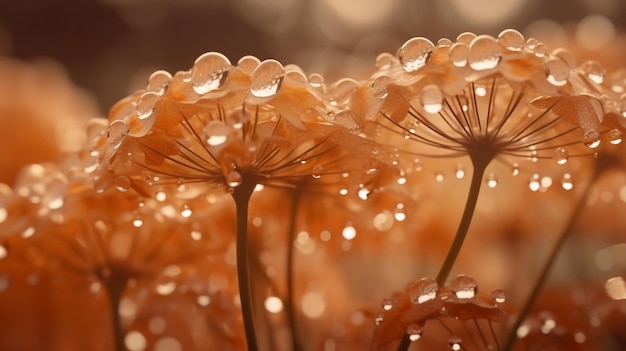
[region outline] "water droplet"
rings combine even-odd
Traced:
[[[159,70],[152,73],[148,79],[148,82],[146,87],[146,91],[154,92],[159,95],[163,94],[167,88],[171,80],[172,76],[169,72],[163,70]]]
[[[359,198],[360,198],[363,200],[367,200],[368,196],[369,198],[370,190],[366,188],[360,188],[357,193]]]
[[[443,174],[439,172],[435,174],[435,181],[440,183],[444,181],[445,178]]]
[[[519,175],[520,171],[519,166],[516,162],[515,164],[513,164],[511,173],[512,173],[513,176],[515,176]]]
[[[374,79],[371,84],[371,89],[372,93],[375,97],[379,99],[385,99],[388,95],[387,85],[388,85],[392,82],[392,78],[386,75],[382,75]]]
[[[441,91],[438,86],[434,85],[428,85],[423,88],[420,96],[420,100],[423,106],[425,111],[429,113],[437,113],[441,111],[443,99],[443,95]]]
[[[110,145],[114,148],[118,148],[127,136],[129,131],[129,127],[125,121],[121,120],[116,120],[111,122],[107,130],[107,139]]]
[[[331,105],[336,106],[342,106],[350,102],[351,97],[356,91],[358,87],[358,83],[354,80],[349,78],[345,78],[332,85],[330,92],[330,96],[329,101]]]
[[[566,62],[559,58],[547,60],[544,65],[546,69],[547,75],[547,81],[553,85],[558,87],[566,85],[569,75],[570,69]]]
[[[116,189],[121,192],[126,192],[130,187],[132,183],[131,182],[130,178],[126,176],[118,176],[115,180],[114,184]]]
[[[255,97],[265,98],[270,97],[276,94],[280,88],[284,77],[284,69],[281,63],[273,59],[269,59],[262,62],[253,72],[251,76],[250,91]]]
[[[437,46],[440,47],[449,47],[453,44],[451,40],[447,38],[440,38],[437,43]]]
[[[375,61],[375,66],[377,70],[386,70],[390,69],[393,65],[395,58],[392,54],[388,53],[382,53],[377,56],[377,57]]]
[[[470,299],[474,297],[478,290],[477,284],[475,280],[469,276],[464,274],[460,274],[453,279],[450,283],[450,287],[458,299]]]
[[[458,179],[463,179],[465,176],[465,171],[463,166],[462,165],[458,165],[455,172],[455,177]]]
[[[312,170],[312,177],[316,179],[322,178],[321,177],[321,176],[324,170],[324,167],[321,165],[316,165]]]
[[[237,187],[241,184],[242,180],[242,177],[240,173],[236,171],[231,171],[226,177],[226,182],[229,187],[233,188]]]
[[[469,47],[470,51],[468,57],[469,66],[476,70],[482,70],[493,69],[499,64],[502,54],[502,47],[492,36],[482,35],[475,38],[471,43]]]
[[[533,173],[529,181],[529,189],[534,192],[539,190],[541,187],[541,185],[539,179],[540,178],[538,174],[537,173]]]
[[[342,231],[342,236],[347,240],[351,240],[355,238],[356,236],[356,231],[355,227],[351,225],[347,225]]]
[[[408,336],[410,341],[414,342],[419,340],[422,336],[423,332],[422,326],[420,324],[416,323],[412,323],[407,326],[406,332]]]
[[[416,304],[420,304],[435,299],[439,290],[439,286],[435,280],[431,278],[422,278],[410,285],[408,290],[412,303]]]
[[[373,225],[378,231],[383,232],[390,230],[393,226],[394,222],[394,218],[392,213],[388,210],[384,210],[374,216],[373,221]]]
[[[456,41],[459,43],[464,43],[468,45],[477,37],[476,34],[475,34],[471,32],[464,32],[457,36]]]
[[[608,134],[609,142],[614,145],[617,145],[621,143],[623,138],[623,136],[622,132],[618,129],[613,129],[608,132]]]
[[[584,145],[591,149],[595,149],[596,148],[600,145],[601,141],[599,132],[595,130],[589,130],[584,133],[583,140]]]
[[[227,140],[229,135],[230,129],[226,124],[221,121],[216,120],[212,120],[206,124],[203,130],[205,135],[207,144],[211,146],[219,146],[224,144]]]
[[[416,37],[405,42],[399,50],[398,54],[398,58],[403,68],[407,72],[414,72],[424,67],[430,58],[435,45],[429,40],[422,37]]]
[[[457,351],[462,349],[462,339],[459,337],[455,336],[451,336],[448,340],[448,345],[451,350]]]
[[[558,164],[562,165],[567,163],[568,159],[568,150],[562,147],[559,147],[554,150],[553,154],[553,158],[555,159]]]
[[[237,64],[237,67],[247,74],[250,75],[254,70],[260,63],[260,61],[257,57],[249,55],[248,55],[241,57]]]
[[[393,299],[389,298],[386,298],[382,300],[381,305],[383,309],[383,310],[388,311],[392,309],[393,307],[393,303],[394,303]]]
[[[561,178],[561,185],[564,190],[571,190],[573,189],[573,185],[572,176],[570,173],[565,173]]]
[[[605,73],[605,69],[598,62],[594,61],[586,61],[582,66],[582,70],[589,79],[593,82],[597,84],[602,84],[604,80]]]
[[[133,219],[132,224],[134,227],[139,228],[143,226],[143,221],[138,215]]]
[[[521,33],[513,29],[506,29],[499,34],[497,41],[504,47],[512,51],[516,51],[520,52],[524,49],[525,39]]]
[[[454,66],[459,67],[463,67],[467,65],[467,60],[469,53],[469,45],[462,43],[455,43],[449,50],[449,56]]]
[[[160,97],[157,93],[153,92],[147,92],[142,94],[137,101],[136,106],[137,115],[140,120],[143,120],[151,117],[155,108],[156,103],[159,101]]]
[[[543,334],[549,334],[556,326],[556,322],[554,318],[550,312],[544,311],[540,313],[538,317],[541,323],[541,325],[540,329]]]
[[[504,290],[500,289],[494,289],[491,294],[493,298],[496,303],[501,304],[505,302],[506,300],[506,296]]]
[[[309,85],[314,88],[324,88],[324,78],[321,74],[317,73],[314,73],[308,76]]]
[[[379,325],[383,322],[384,318],[382,314],[381,314],[377,316],[376,316],[375,320],[375,324],[378,325]]]
[[[231,64],[229,60],[222,54],[215,52],[208,52],[197,58],[191,71],[191,81],[193,90],[198,94],[202,95],[221,88],[226,81],[229,75],[229,71]]]
[[[497,186],[498,182],[497,178],[494,173],[489,173],[486,179],[486,183],[489,188],[494,188]]]
[[[186,205],[184,205],[181,210],[180,212],[181,216],[185,218],[189,218],[192,214],[193,213],[191,209]]]

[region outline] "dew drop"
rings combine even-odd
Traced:
[[[207,144],[211,146],[219,146],[223,144],[227,141],[230,129],[227,125],[220,121],[212,120],[206,124],[203,130],[205,135]]]
[[[125,192],[129,189],[131,185],[131,181],[129,177],[125,176],[121,175],[123,176],[118,176],[115,180],[114,184],[116,189],[121,192]]]
[[[251,55],[247,55],[240,58],[237,64],[237,67],[247,74],[250,75],[254,70],[260,63],[260,60],[256,57]]]
[[[374,79],[371,84],[371,90],[373,95],[378,99],[383,99],[387,97],[388,93],[387,86],[392,82],[392,78],[386,75],[382,75]]]
[[[422,336],[423,332],[422,326],[420,324],[416,323],[412,323],[407,326],[406,332],[408,336],[410,341],[414,342],[419,340]]]
[[[539,176],[537,173],[533,173],[531,177],[529,183],[529,189],[534,192],[538,191],[541,187],[541,184],[539,180],[540,177]]]
[[[273,59],[269,59],[262,62],[253,72],[251,76],[250,91],[255,97],[264,98],[274,96],[280,88],[284,77],[284,68],[281,63]]]
[[[420,96],[420,100],[423,106],[425,111],[429,113],[436,113],[440,112],[442,107],[443,95],[441,91],[438,86],[430,84],[424,87],[422,91]]]
[[[547,81],[553,85],[558,87],[566,85],[569,75],[570,69],[566,62],[559,58],[557,58],[548,60],[545,64],[545,67],[547,75]]]
[[[463,67],[467,65],[467,63],[469,52],[469,45],[462,43],[455,43],[449,50],[449,56],[454,66],[459,67]]]
[[[181,210],[180,212],[181,216],[185,218],[189,218],[192,214],[193,213],[191,209],[186,205],[184,205]]]
[[[398,58],[403,68],[407,72],[413,72],[418,70],[425,66],[431,56],[434,45],[430,40],[422,37],[416,37],[405,42],[399,50],[398,54]]]
[[[377,57],[375,61],[375,65],[376,69],[381,70],[386,70],[390,69],[393,65],[395,58],[392,54],[388,53],[382,53],[377,56]]]
[[[324,170],[324,169],[322,165],[316,165],[312,170],[312,177],[316,179],[322,178],[321,177]]]
[[[462,349],[462,339],[456,336],[453,336],[448,339],[448,345],[451,350],[457,351]]]
[[[462,165],[458,165],[455,171],[455,177],[458,179],[463,179],[465,176],[465,170],[463,166]]]
[[[143,226],[143,220],[138,216],[137,216],[133,219],[132,224],[133,226],[137,228],[139,228]]]
[[[586,146],[591,149],[595,149],[596,148],[600,145],[601,141],[599,132],[595,130],[589,130],[584,133],[583,140],[583,144]]]
[[[506,29],[500,33],[497,40],[501,45],[507,49],[512,51],[516,51],[520,52],[524,49],[525,41],[523,35],[519,32],[513,29]]]
[[[308,76],[309,85],[314,88],[321,88],[324,86],[324,82],[325,82],[324,78],[321,74],[317,73],[314,73]]]
[[[370,190],[366,188],[360,188],[357,193],[358,197],[363,200],[367,200],[368,196],[369,198]]]
[[[457,298],[462,299],[470,299],[474,297],[477,292],[478,288],[476,281],[471,277],[464,274],[460,274],[453,279],[450,283],[451,288]]]
[[[520,171],[519,166],[516,162],[515,164],[513,164],[511,172],[513,176],[515,176],[519,175]]]
[[[497,186],[498,182],[497,178],[494,173],[489,173],[486,179],[486,183],[489,188],[494,188]]]
[[[147,92],[142,94],[137,101],[136,106],[137,115],[140,120],[144,120],[150,118],[153,114],[154,109],[156,104],[160,98],[158,94],[154,92]]]
[[[587,77],[593,82],[597,84],[602,84],[604,80],[605,70],[598,62],[594,61],[588,61],[583,64],[581,69]]]
[[[469,53],[468,58],[469,66],[475,70],[482,70],[493,69],[499,64],[502,54],[502,48],[493,37],[486,35],[482,35],[475,38],[471,43],[469,47]]]
[[[355,227],[351,225],[347,225],[342,231],[342,236],[347,240],[351,240],[355,238],[356,236],[356,231]]]
[[[550,312],[544,311],[539,314],[539,320],[541,321],[541,325],[540,329],[543,334],[549,334],[556,326],[556,322],[554,318]]]
[[[107,139],[110,145],[114,148],[118,148],[127,136],[129,131],[129,127],[125,121],[121,120],[116,120],[111,122],[107,130]]]
[[[621,143],[623,138],[623,136],[622,132],[618,129],[613,129],[608,132],[608,134],[609,142],[614,145],[617,145]]]
[[[564,190],[571,190],[573,189],[573,185],[572,176],[570,173],[565,173],[561,178],[561,185]]]
[[[394,218],[392,213],[388,210],[384,210],[374,216],[373,221],[373,225],[378,231],[383,232],[390,230],[393,226],[394,222]]]
[[[393,307],[393,303],[394,303],[393,299],[389,298],[386,298],[382,300],[381,305],[383,309],[383,310],[388,311],[392,309]]]
[[[413,304],[420,304],[435,299],[439,290],[439,286],[435,280],[431,278],[422,278],[411,284],[408,290],[411,300]]]
[[[330,90],[330,96],[329,101],[331,105],[336,106],[342,106],[350,102],[350,100],[358,88],[358,84],[354,79],[346,78],[339,81],[332,86]]]
[[[237,187],[241,184],[242,180],[242,177],[240,173],[236,171],[231,171],[226,177],[226,182],[229,187],[233,188]]]
[[[493,298],[496,303],[501,304],[505,302],[506,300],[506,296],[504,290],[500,289],[494,289],[491,294]]]
[[[469,45],[477,36],[474,33],[470,32],[464,32],[457,36],[456,41],[459,43],[464,43]]]
[[[193,90],[198,94],[202,95],[220,88],[226,81],[229,75],[229,71],[231,64],[229,60],[222,54],[215,52],[208,52],[197,58],[191,71],[191,81]]]
[[[153,92],[161,96],[167,88],[171,80],[172,76],[170,73],[164,70],[159,70],[152,73],[148,79],[148,82],[146,87],[146,91]]]
[[[382,314],[381,314],[377,316],[376,315],[375,321],[375,325],[379,325],[383,322],[384,318]]]
[[[558,164],[562,165],[567,163],[568,159],[568,152],[565,148],[561,147],[559,147],[555,149],[553,153],[553,157],[557,163]]]

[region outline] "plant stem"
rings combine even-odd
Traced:
[[[117,275],[115,271],[114,271],[110,278],[103,281],[109,297],[112,327],[114,335],[114,349],[117,351],[125,351],[124,342],[124,338],[119,311],[120,304],[124,289],[125,289],[128,279]]]
[[[460,252],[472,220],[482,183],[482,179],[486,168],[490,162],[492,158],[484,158],[479,156],[471,157],[473,166],[473,170],[470,187],[462,217],[455,236],[444,262],[437,276],[436,281],[440,286],[444,285],[449,275]]]
[[[287,288],[287,294],[285,303],[285,307],[288,321],[290,328],[292,340],[292,351],[299,351],[303,349],[302,345],[300,343],[298,332],[298,322],[295,312],[294,295],[295,297],[294,270],[294,251],[295,231],[297,215],[297,210],[299,206],[300,197],[302,192],[297,187],[292,194],[292,211],[288,231],[287,262],[286,280]]]
[[[491,161],[492,157],[481,157],[483,154],[471,155],[473,169],[471,181],[467,199],[460,223],[450,248],[437,276],[436,281],[440,286],[444,285],[451,271],[460,252],[471,223],[476,206],[485,170]],[[411,343],[408,334],[405,334],[396,350],[400,351],[407,351]]]
[[[236,246],[237,266],[238,280],[245,333],[247,343],[249,351],[258,351],[258,344],[256,336],[254,320],[254,313],[249,268],[250,247],[248,243],[248,235],[247,231],[248,217],[249,201],[257,182],[244,181],[239,186],[234,188],[232,194],[236,207],[237,225]]]
[[[507,351],[511,350],[517,340],[517,331],[521,326],[524,321],[531,310],[548,277],[552,267],[558,256],[563,246],[573,231],[574,226],[583,209],[589,194],[590,189],[600,173],[596,172],[591,179],[589,184],[581,196],[568,220],[567,224],[561,233],[557,241],[554,245],[540,273],[530,294],[518,316],[514,324],[508,333],[505,340],[502,351]]]

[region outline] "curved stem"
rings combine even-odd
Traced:
[[[589,194],[589,192],[593,184],[598,177],[599,173],[597,171],[592,177],[589,184],[580,198],[568,220],[567,224],[561,233],[557,241],[554,245],[542,269],[528,298],[525,302],[514,324],[507,335],[501,351],[510,351],[518,339],[517,332],[531,310],[548,277],[552,267],[558,256],[563,246],[573,231],[574,226],[583,209]]]
[[[486,168],[490,162],[492,158],[482,158],[477,156],[472,158],[473,170],[470,187],[465,206],[460,223],[453,241],[443,264],[437,276],[436,281],[440,286],[444,285],[451,271],[463,245],[466,236],[473,217],[474,212],[477,202],[482,182],[482,179]]]
[[[292,194],[292,208],[289,225],[288,232],[287,261],[286,282],[287,280],[287,294],[285,303],[285,307],[288,321],[290,328],[292,340],[292,351],[299,351],[303,349],[299,339],[298,330],[298,321],[295,313],[294,298],[295,294],[294,273],[294,260],[295,254],[294,246],[297,211],[301,194],[302,193],[300,189],[295,189]]]
[[[249,351],[258,351],[258,345],[256,337],[254,319],[254,311],[252,297],[253,297],[250,280],[249,265],[250,248],[248,242],[248,235],[247,231],[248,217],[249,201],[256,184],[255,182],[248,182],[244,181],[238,187],[234,188],[232,195],[236,206],[237,226],[236,245],[237,267],[238,280],[245,333],[247,343]]]
[[[491,161],[492,157],[483,157],[480,154],[476,155],[472,155],[471,158],[473,169],[469,192],[459,226],[447,255],[443,263],[437,276],[436,281],[440,286],[444,285],[453,267],[460,252],[471,223],[476,206],[485,170]],[[411,343],[406,333],[396,350],[400,351],[407,351]]]

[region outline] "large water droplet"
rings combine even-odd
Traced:
[[[407,72],[413,72],[418,70],[425,66],[431,55],[435,45],[429,40],[422,37],[416,37],[405,42],[398,52],[398,58],[403,68]]]
[[[381,305],[383,309],[383,310],[388,311],[392,309],[393,308],[394,300],[390,298],[386,298],[382,300]]]
[[[249,55],[248,55],[241,57],[237,64],[237,67],[242,70],[245,74],[251,75],[254,70],[260,64],[260,60],[257,57]]]
[[[435,280],[431,278],[421,278],[410,286],[408,290],[412,303],[416,304],[420,304],[435,299],[439,290],[439,286]]]
[[[146,87],[146,91],[153,92],[161,96],[167,88],[171,80],[172,76],[169,72],[163,70],[159,70],[152,73],[148,79],[148,82]]]
[[[469,52],[469,45],[462,43],[455,43],[449,50],[449,56],[454,66],[463,67],[467,65],[467,63]]]
[[[589,79],[593,82],[597,84],[602,84],[604,80],[605,72],[604,67],[599,63],[595,61],[586,61],[582,66],[582,70]]]
[[[623,135],[621,131],[618,129],[613,129],[608,132],[608,134],[609,142],[614,145],[617,145],[621,143],[623,139]]]
[[[131,182],[130,178],[126,177],[128,176],[118,176],[115,180],[115,187],[118,191],[122,192],[126,192],[130,187],[132,183]]]
[[[407,326],[406,332],[408,336],[410,341],[415,342],[413,341],[417,341],[422,337],[423,331],[422,327],[420,324],[416,323],[412,323]]]
[[[250,90],[253,96],[264,98],[274,96],[280,88],[284,77],[284,69],[281,63],[273,59],[269,59],[262,62],[253,72],[251,76]]]
[[[569,78],[570,69],[566,62],[559,58],[549,60],[544,64],[546,69],[547,77],[548,82],[555,86],[564,86],[567,82],[568,76]]]
[[[387,97],[388,93],[387,86],[392,82],[392,78],[386,75],[382,75],[374,79],[371,84],[371,89],[372,93],[375,97],[379,99],[383,99]]]
[[[392,54],[388,53],[382,53],[377,56],[377,57],[375,61],[375,66],[377,70],[389,70],[393,65],[395,58]]]
[[[482,35],[475,38],[471,43],[468,58],[469,66],[476,70],[483,70],[492,69],[496,67],[500,61],[502,54],[502,47],[492,36]]]
[[[205,135],[207,144],[211,146],[218,146],[222,145],[227,141],[230,130],[230,128],[222,122],[216,120],[212,120],[206,124],[203,130]]]
[[[504,47],[512,51],[523,51],[525,43],[525,39],[521,33],[513,29],[506,29],[500,33],[497,40]]]
[[[566,163],[567,163],[569,155],[567,149],[566,149],[562,147],[559,147],[555,149],[553,153],[553,157],[558,164],[562,165]]]
[[[229,60],[222,54],[215,52],[208,52],[197,58],[191,71],[191,81],[193,89],[196,93],[202,95],[220,88],[226,81],[228,77],[231,64]]]
[[[329,101],[331,105],[336,106],[341,106],[349,103],[352,96],[356,91],[358,87],[358,83],[354,80],[349,78],[346,78],[339,81],[332,86],[330,90],[330,96]]]
[[[600,145],[601,141],[599,132],[596,130],[589,130],[584,133],[583,138],[583,144],[587,146],[588,148],[593,149],[597,148]]]
[[[121,120],[114,120],[109,126],[107,130],[107,139],[110,145],[114,148],[118,148],[124,140],[128,134],[129,130],[129,126],[125,121]]]
[[[429,113],[437,113],[441,111],[443,99],[443,95],[441,91],[437,85],[430,84],[424,87],[422,91],[420,96],[420,100],[423,106],[425,111]]]
[[[239,186],[242,182],[242,177],[240,173],[236,171],[232,170],[226,177],[226,182],[229,187],[234,188]]]
[[[459,43],[464,43],[468,45],[477,37],[476,34],[475,34],[471,32],[464,32],[457,36],[456,41]]]
[[[474,297],[477,292],[478,288],[476,281],[471,277],[464,274],[460,274],[453,279],[450,283],[450,287],[458,299],[470,299]]]
[[[569,190],[573,189],[573,185],[572,176],[570,173],[565,173],[561,178],[561,185],[564,190]]]
[[[151,117],[155,108],[156,104],[160,98],[158,94],[154,92],[147,92],[142,94],[137,101],[136,106],[137,115],[140,120],[143,120]]]

